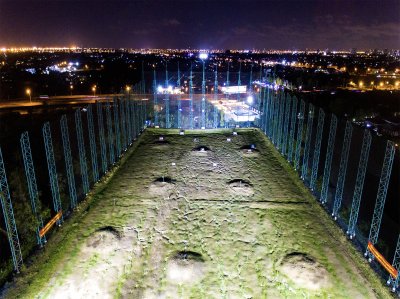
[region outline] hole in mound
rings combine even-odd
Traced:
[[[155,183],[164,183],[173,184],[177,181],[169,177],[166,177],[162,176],[164,177],[159,177],[154,180]]]
[[[298,252],[293,252],[286,255],[285,259],[294,260],[299,260],[312,264],[316,263],[315,259],[312,257],[304,253]]]
[[[252,185],[249,181],[241,179],[233,179],[228,182],[228,186],[229,185],[232,187],[241,187],[245,188],[248,187],[252,187]]]
[[[168,145],[170,142],[164,139],[160,140],[162,139],[159,139],[155,141],[154,140],[153,144],[158,145]]]
[[[201,146],[198,146],[192,149],[192,151],[196,151],[201,152],[211,151],[212,150],[208,147],[203,145],[199,145]]]
[[[249,145],[245,145],[240,148],[244,153],[257,153],[260,151],[256,148],[255,144],[251,144]]]
[[[188,251],[179,251],[168,261],[167,268],[167,277],[169,281],[180,284],[185,283],[187,284],[199,282],[204,275],[205,270],[204,259],[202,255],[196,252]]]
[[[118,230],[111,226],[105,226],[100,228],[96,231],[99,232],[107,232],[111,233],[118,238],[122,237],[121,236],[121,232],[118,231]]]
[[[328,287],[330,284],[329,279],[329,275],[327,271],[316,259],[311,256],[304,253],[298,252],[294,252],[286,255],[283,259],[281,263],[281,271],[285,274],[294,282],[301,287],[313,290],[317,290],[319,289]]]
[[[154,195],[157,195],[164,196],[170,192],[174,187],[176,180],[166,176],[162,177],[158,177],[150,184],[149,188],[149,192]]]
[[[99,250],[103,252],[110,252],[114,250],[115,246],[119,241],[122,235],[118,230],[111,226],[105,226],[98,229],[89,236],[86,242],[86,250],[89,251],[94,250],[98,251]]]
[[[204,260],[201,254],[196,252],[190,251],[179,251],[174,255],[173,259],[180,260],[192,260],[202,262],[204,262]]]
[[[253,186],[249,181],[241,179],[234,179],[230,181],[229,180],[228,184],[231,189],[235,194],[249,196],[254,194],[253,187]]]
[[[255,144],[248,144],[250,145],[245,145],[240,148],[242,149],[256,149],[256,148]]]

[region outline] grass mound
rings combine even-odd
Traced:
[[[298,252],[294,252],[285,256],[281,264],[281,271],[285,274],[296,284],[300,287],[312,290],[316,290],[328,287],[330,284],[328,271],[313,257],[304,253]]]

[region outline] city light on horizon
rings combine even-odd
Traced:
[[[225,18],[226,4],[222,1],[216,1],[212,6],[199,1],[171,1],[155,3],[113,1],[113,5],[92,5],[90,1],[79,1],[72,5],[67,1],[57,1],[50,5],[38,5],[22,10],[19,1],[5,1],[0,12],[2,23],[2,35],[1,48],[20,48],[40,50],[45,47],[57,49],[73,49],[96,47],[104,48],[161,49],[180,49],[184,48],[197,49],[242,49],[244,53],[257,49],[294,49],[321,49],[321,53],[327,53],[326,49],[347,50],[357,53],[363,49],[399,49],[400,45],[397,32],[400,3],[394,0],[379,1],[375,0],[364,2],[360,11],[358,1],[347,1],[346,5],[334,4],[328,7],[323,0],[302,1],[301,6],[294,1],[254,1],[234,0],[229,11],[229,18]],[[120,12],[133,10],[141,12],[133,18]],[[68,28],[68,33],[60,43],[60,33],[64,28]],[[97,26],[88,26],[92,24],[101,23],[103,30],[97,30]],[[118,16],[118,26],[113,26],[113,21]],[[41,33],[49,28],[53,28],[45,35]],[[189,35],[183,28],[191,28]],[[269,15],[268,19],[263,17],[266,11]],[[380,12],[376,15],[376,6]],[[55,14],[60,17],[54,19]],[[338,30],[343,33],[337,35]]]

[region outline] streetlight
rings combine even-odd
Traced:
[[[128,101],[130,98],[130,93],[131,87],[130,86],[126,86],[126,90],[128,97]]]
[[[72,97],[72,92],[74,88],[74,86],[72,85],[70,85],[70,92]]]
[[[95,84],[92,88],[93,93],[94,97],[96,93],[96,86]]]
[[[32,89],[28,88],[26,90],[26,95],[28,95],[31,103],[31,90]]]
[[[208,53],[203,52],[199,54],[199,58],[204,61],[205,60],[208,58]]]
[[[199,54],[199,58],[201,59],[203,64],[202,75],[202,99],[201,118],[201,127],[205,129],[206,124],[205,119],[205,111],[206,107],[205,102],[206,84],[205,77],[205,61],[208,57],[208,53],[207,53],[204,52]]]

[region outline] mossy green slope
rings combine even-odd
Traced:
[[[61,290],[71,292],[64,297],[73,298],[74,286],[65,287],[75,281],[76,294],[82,294],[83,282],[90,280],[95,272],[108,288],[99,287],[100,297],[134,298],[386,298],[391,296],[376,276],[302,184],[295,173],[259,130],[242,128],[235,137],[230,130],[192,131],[180,136],[176,130],[150,129],[142,136],[139,144],[112,177],[95,191],[85,212],[78,212],[50,241],[44,253],[37,255],[37,263],[25,270],[7,294],[11,298],[54,297]],[[293,255],[312,265],[308,273],[312,282],[303,284],[296,280],[296,272],[304,265],[288,265],[295,276],[288,275],[283,269]],[[201,263],[195,263],[197,270],[188,264],[179,264],[181,272],[177,277],[171,277],[171,263],[181,252],[201,254]],[[256,151],[248,152],[245,146],[256,145]],[[97,244],[109,238],[108,248]],[[104,237],[104,230],[112,231],[113,237]],[[203,147],[209,151],[193,150]],[[93,239],[99,233],[101,238]]]

